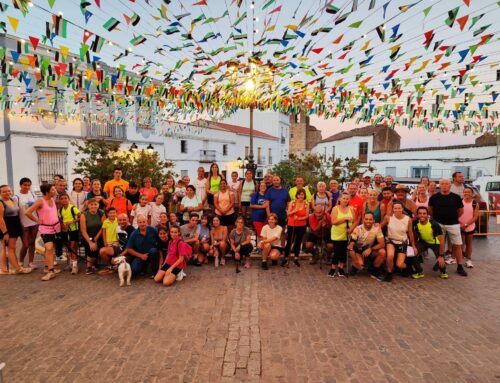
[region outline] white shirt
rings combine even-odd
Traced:
[[[144,207],[137,203],[131,213],[131,217],[132,215],[134,217],[133,221],[132,226],[137,229],[138,228],[137,217],[137,216],[142,215],[146,217],[146,218],[150,216],[151,214],[151,205],[148,204],[144,206]]]
[[[18,198],[20,207],[22,207],[21,211],[20,216],[21,223],[23,227],[30,227],[36,225],[36,223],[28,218],[26,217],[25,212],[28,208],[32,206],[37,199],[37,198],[32,191],[30,191],[26,194],[24,194],[20,193],[15,196]],[[37,217],[36,213],[35,211],[34,216]]]
[[[241,182],[238,180],[235,182],[234,183],[231,179],[229,182],[228,180],[228,185],[231,190],[234,194],[234,204],[237,205],[239,204],[239,190]]]
[[[198,198],[200,202],[206,199],[206,178],[202,178],[201,180],[197,178],[196,178],[192,184],[196,189],[196,195]]]
[[[271,245],[274,246],[281,246],[281,241],[280,239],[282,231],[282,227],[278,225],[277,225],[273,228],[271,228],[267,223],[262,229],[261,233],[261,237],[267,240],[273,237],[278,238],[272,242]]]
[[[157,204],[152,202],[153,203],[150,203],[151,208],[150,211],[151,219],[151,223],[150,225],[154,227],[158,226],[160,222],[160,214],[162,213],[166,213],[166,208],[162,204],[158,205]]]

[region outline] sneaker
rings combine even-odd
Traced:
[[[225,265],[225,262],[226,264],[225,256],[222,256],[220,259],[220,265],[223,265],[221,266]]]
[[[94,273],[94,268],[92,267],[87,267],[86,269],[86,273],[84,274],[89,275],[95,274]]]
[[[440,276],[441,279],[448,279],[449,277],[447,273],[445,272],[443,273],[441,273]]]
[[[333,278],[335,275],[335,271],[334,269],[330,269],[330,270],[327,275],[329,277]]]
[[[456,264],[456,262],[455,258],[450,257],[446,259],[445,262],[446,264],[450,265],[452,264]]]
[[[388,273],[384,276],[383,281],[384,282],[392,282],[393,277],[392,274],[393,273]]]
[[[264,270],[268,270],[269,268],[267,262],[268,261],[262,261],[261,264],[261,268]]]
[[[466,277],[468,274],[463,268],[461,265],[458,267],[457,268],[457,273],[462,276]]]
[[[28,267],[32,269],[33,270],[37,270],[38,268],[35,263],[31,262],[32,263],[29,263]]]
[[[295,265],[295,266],[300,267],[301,266],[299,261],[296,259],[294,259],[293,262]]]
[[[285,258],[281,261],[281,267],[286,267],[288,264],[288,260],[289,259]]]
[[[30,268],[20,267],[19,269],[15,270],[11,270],[10,274],[28,274],[32,272],[33,270]]]
[[[178,273],[176,277],[176,281],[182,281],[184,277],[184,275],[181,269],[181,272]]]
[[[63,255],[61,256],[57,256],[56,259],[57,262],[63,262],[67,261],[67,258]]]
[[[215,268],[218,268],[219,266],[219,256],[215,256],[214,265]]]
[[[343,268],[339,268],[337,274],[338,272],[338,276],[341,277],[346,277],[346,276],[345,272]]]
[[[55,278],[57,273],[55,271],[54,273],[55,269],[54,271],[50,271],[44,275],[41,279],[43,281],[49,281],[51,279]]]
[[[465,266],[468,268],[473,268],[474,266],[471,260],[469,259],[467,259],[466,262]]]
[[[272,266],[274,266],[278,265],[278,261],[276,260],[272,260],[271,263]]]
[[[414,279],[417,279],[424,278],[424,274],[422,273],[415,273],[410,276]]]
[[[184,279],[185,277],[186,279],[187,275],[184,271],[185,270],[181,270],[180,275],[181,273]]]
[[[71,274],[74,275],[78,274],[78,265],[76,261],[72,263]]]

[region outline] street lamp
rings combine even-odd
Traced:
[[[246,157],[243,159],[240,158],[242,157],[238,157],[237,160],[239,169],[244,169],[248,168],[250,162],[248,157],[244,156]],[[242,171],[242,178],[244,178],[244,171]]]
[[[146,148],[149,154],[152,154],[154,150],[154,148],[151,143],[146,147],[148,148]]]
[[[133,152],[137,151],[138,147],[136,143],[135,142],[131,145],[130,150],[132,152]]]

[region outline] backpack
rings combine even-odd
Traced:
[[[184,242],[181,238],[179,241],[178,239],[176,246],[177,246],[176,251],[176,252],[179,257],[179,246],[181,242],[185,244],[186,254],[185,252],[184,256],[186,260],[187,261],[191,259],[193,255],[192,247]]]
[[[75,206],[73,205],[71,205],[71,214],[74,220],[76,219]],[[61,219],[62,217],[62,213],[63,207],[60,207],[58,210],[58,215]],[[77,230],[79,229],[79,222],[75,222],[74,225],[76,225],[78,229]]]

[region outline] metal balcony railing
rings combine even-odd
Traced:
[[[114,139],[115,140],[126,140],[126,125],[116,124],[109,122],[86,122],[86,137],[89,138]]]
[[[209,163],[216,162],[216,151],[214,150],[200,150],[200,159],[199,161],[203,163]]]

